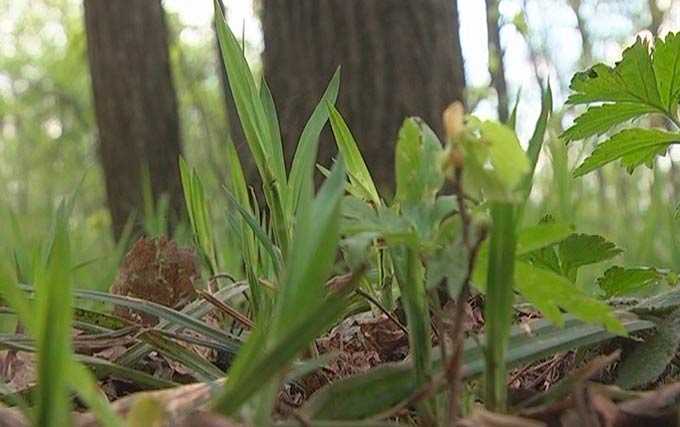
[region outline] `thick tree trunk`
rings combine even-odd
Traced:
[[[504,61],[504,52],[501,45],[500,36],[500,16],[498,4],[498,0],[486,0],[486,7],[487,29],[489,57],[489,70],[491,77],[491,85],[496,91],[498,102],[498,114],[500,122],[507,122],[509,115],[509,103]]]
[[[178,168],[178,157],[181,151],[177,103],[170,68],[167,31],[160,0],[86,0],[84,4],[89,58],[97,124],[99,132],[99,152],[105,175],[108,204],[111,213],[114,236],[118,239],[129,217],[135,213],[139,225],[143,211],[143,168],[148,167],[152,192],[156,201],[163,193],[169,197],[169,213],[172,223],[182,211],[182,196]]]
[[[339,101],[339,109],[347,121],[379,185],[393,187],[393,149],[398,130],[406,116],[415,115],[422,117],[438,134],[442,134],[441,113],[450,102],[462,100],[465,82],[458,28],[458,9],[454,0],[263,0],[263,26],[265,47],[264,62],[265,73],[280,113],[280,122],[289,160],[301,131],[336,68],[342,66],[342,79]],[[320,146],[320,163],[327,164],[335,151],[334,144],[325,137]]]

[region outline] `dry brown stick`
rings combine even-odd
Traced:
[[[203,298],[218,309],[231,317],[243,325],[247,329],[251,330],[254,326],[253,322],[247,317],[235,309],[224,303],[205,290],[197,289],[196,292]]]
[[[472,225],[470,216],[466,208],[464,192],[462,185],[463,170],[462,165],[456,165],[454,172],[453,188],[459,208],[459,214],[461,218],[463,237],[463,243],[466,249],[468,261],[467,269],[461,290],[456,301],[454,316],[453,329],[451,336],[453,344],[452,354],[446,366],[445,374],[449,385],[449,424],[454,426],[458,417],[458,403],[462,380],[461,375],[462,359],[464,340],[465,306],[470,295],[470,282],[480,247],[486,236],[486,228],[480,226],[478,235],[474,242],[471,242],[470,237]]]

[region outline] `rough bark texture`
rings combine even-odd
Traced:
[[[406,116],[419,115],[441,136],[441,112],[451,102],[463,99],[464,73],[458,29],[458,9],[454,0],[263,0],[263,26],[265,47],[264,62],[265,74],[280,112],[279,116],[289,162],[301,131],[337,66],[342,66],[342,78],[338,108],[348,123],[379,185],[393,187],[393,149],[398,130]],[[320,163],[327,164],[336,151],[333,143],[326,136],[320,144]]]
[[[169,215],[172,223],[183,209],[178,167],[178,157],[181,151],[177,103],[170,69],[167,32],[160,0],[86,0],[84,4],[88,49],[96,116],[99,133],[99,152],[105,175],[108,204],[111,213],[114,235],[118,240],[129,217],[136,213],[138,226],[143,212],[143,168],[148,167],[152,192],[156,201],[163,193],[169,197]]]
[[[502,48],[500,38],[500,16],[498,4],[498,0],[486,0],[487,31],[489,55],[489,70],[491,77],[491,84],[496,91],[498,102],[498,113],[500,122],[507,122],[509,115],[509,103],[504,61],[504,51]]]

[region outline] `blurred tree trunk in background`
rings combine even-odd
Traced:
[[[486,0],[486,12],[489,60],[489,70],[491,77],[491,84],[497,94],[498,104],[498,112],[499,120],[504,123],[507,122],[509,115],[509,106],[506,75],[505,77],[504,51],[502,48],[500,38],[500,29],[501,25],[498,0]]]
[[[462,100],[465,81],[459,34],[458,12],[456,0],[299,0],[293,1],[263,0],[262,19],[265,45],[264,71],[278,107],[280,123],[289,161],[301,131],[337,67],[342,66],[339,107],[359,144],[375,179],[381,187],[393,187],[394,146],[398,131],[404,119],[410,115],[420,116],[441,136],[441,113],[451,101]],[[336,150],[334,144],[325,138],[320,145],[319,161],[326,165]]]
[[[115,238],[119,239],[129,217],[134,214],[139,231],[144,211],[143,190],[144,183],[143,168],[148,167],[151,190],[156,203],[163,196],[168,197],[170,222],[176,221],[182,210],[183,203],[178,167],[178,157],[181,151],[177,102],[170,69],[167,29],[160,0],[85,0],[84,7],[89,59],[99,140],[99,152],[105,176],[107,196]]]

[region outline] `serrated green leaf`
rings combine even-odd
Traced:
[[[629,102],[643,104],[659,110],[664,109],[657,85],[657,79],[654,73],[648,42],[639,37],[635,43],[623,52],[622,59],[614,68],[601,64],[597,64],[587,71],[575,74],[571,82],[570,87],[573,92],[569,97],[567,102],[571,104],[579,104],[597,102]]]
[[[545,247],[553,245],[566,239],[573,233],[573,226],[563,223],[551,222],[549,223],[543,223],[523,229],[519,233],[517,243],[517,256],[523,256]]]
[[[395,165],[396,173],[396,200],[402,203],[433,202],[436,194],[440,189],[444,181],[443,169],[439,167],[443,150],[442,146],[435,134],[422,120],[415,118],[408,118],[404,122],[399,132],[397,144]]]
[[[593,136],[598,136],[605,133],[615,126],[626,122],[642,115],[658,111],[656,109],[646,104],[633,103],[629,102],[620,102],[622,103],[607,104],[591,107],[584,113],[576,118],[573,125],[564,132],[561,136],[567,144],[572,141],[581,140]]]
[[[629,295],[645,287],[660,278],[659,272],[652,268],[626,268],[615,266],[608,269],[602,276],[597,279],[597,284],[601,290],[605,291],[605,298]]]
[[[609,139],[599,144],[589,157],[573,172],[576,177],[584,175],[618,159],[624,159],[627,167],[633,169],[649,160],[650,153],[658,153],[666,149],[672,144],[680,141],[680,133],[670,132],[654,129],[643,129],[638,128],[621,131]]]
[[[656,332],[642,343],[638,343],[634,350],[624,358],[617,368],[616,375],[616,384],[623,388],[628,389],[649,385],[660,377],[674,358],[680,342],[680,334],[678,330],[680,326],[680,310],[676,310],[666,318],[657,322]]]
[[[672,107],[677,101],[680,94],[680,33],[668,33],[664,39],[656,38],[653,56],[653,66],[656,77],[661,100],[667,111],[672,111]]]
[[[599,235],[573,234],[559,244],[558,252],[561,264],[563,274],[570,278],[579,267],[604,261],[612,258],[622,253],[622,250],[618,249],[614,243],[608,241]]]

